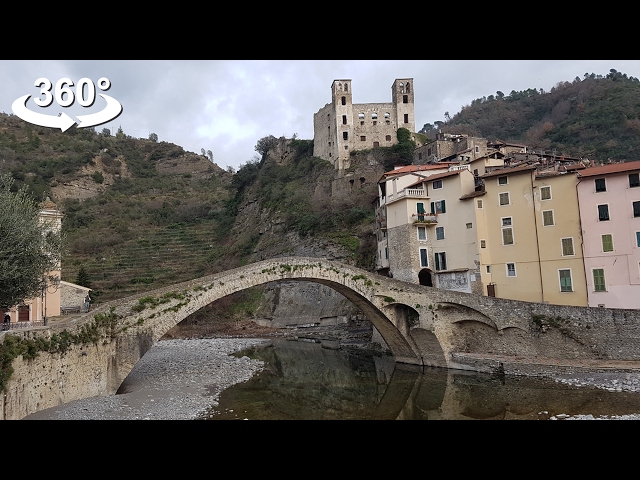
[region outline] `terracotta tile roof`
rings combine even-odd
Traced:
[[[627,172],[635,170],[640,170],[640,161],[635,161],[633,162],[627,162],[586,168],[578,172],[578,177],[590,177],[616,173]]]
[[[527,165],[522,165],[514,167],[510,167],[500,168],[491,172],[481,175],[481,178],[493,177],[494,176],[505,175],[515,173],[519,173],[524,172],[530,170],[534,170],[537,168],[536,165],[532,165],[526,164]]]
[[[412,184],[407,186],[406,188],[409,188],[416,185],[421,184],[424,182],[429,181],[429,182],[434,180],[448,177],[456,175],[459,175],[462,170],[456,170],[454,171],[450,171],[432,175],[429,176],[419,180]]]
[[[459,200],[464,200],[477,197],[478,196],[482,196],[486,194],[486,191],[482,190],[483,191],[475,191],[464,195],[459,198]]]
[[[427,171],[437,169],[447,168],[452,163],[457,163],[455,162],[443,162],[438,164],[418,165],[407,165],[384,173],[383,176],[384,177],[405,173],[410,173],[422,171]]]

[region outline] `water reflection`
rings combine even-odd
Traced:
[[[640,413],[640,393],[611,392],[589,387],[572,387],[546,379],[510,376],[502,376],[396,364],[391,357],[355,350],[334,349],[325,344],[277,339],[266,345],[256,347],[237,353],[266,361],[266,369],[248,382],[231,387],[220,394],[219,405],[208,412],[208,419],[392,419],[417,420],[447,419],[488,420],[519,419],[547,419],[558,414],[606,416]]]

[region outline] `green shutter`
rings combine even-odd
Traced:
[[[594,269],[593,271],[594,283],[594,290],[597,291],[606,291],[605,286],[604,274],[604,270],[602,269]]]
[[[441,209],[442,213],[445,213],[446,212],[445,205],[445,200],[442,200],[441,203]]]
[[[612,235],[608,234],[604,235],[602,235],[602,242],[603,252],[608,252],[613,251]]]
[[[437,252],[434,256],[435,258],[435,268],[436,270],[440,270],[439,254],[438,256]]]
[[[431,209],[431,213],[432,215],[435,214],[435,203],[433,202],[432,201],[430,205]]]

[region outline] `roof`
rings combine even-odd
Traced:
[[[448,168],[450,163],[458,163],[456,162],[443,162],[438,164],[416,165],[406,165],[384,173],[383,176],[389,176],[404,173],[412,173],[418,171],[425,171],[437,169]]]
[[[479,196],[482,196],[486,194],[486,191],[484,190],[480,190],[482,191],[475,191],[464,195],[459,198],[459,200],[465,200]]]
[[[63,281],[61,280],[60,282],[61,286],[65,286],[72,287],[77,289],[81,289],[86,291],[90,291],[94,289],[79,285],[69,282]]]
[[[449,177],[456,175],[459,175],[462,170],[456,170],[454,171],[449,171],[438,174],[431,175],[427,177],[421,179],[412,184],[407,186],[406,188],[409,188],[415,185],[420,184],[427,181],[432,181],[438,179]]]
[[[520,173],[531,170],[535,170],[537,167],[536,165],[532,165],[526,164],[527,165],[522,165],[514,167],[510,167],[500,168],[491,172],[481,175],[481,178],[484,178],[497,176],[515,173]]]
[[[598,176],[617,173],[627,172],[635,170],[640,170],[640,161],[635,161],[631,162],[627,162],[614,164],[609,164],[601,166],[593,167],[586,168],[578,172],[578,177],[589,177]]]

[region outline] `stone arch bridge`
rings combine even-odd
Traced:
[[[0,418],[21,418],[33,412],[79,398],[114,394],[140,358],[169,330],[192,313],[216,300],[238,291],[270,282],[285,281],[304,281],[320,283],[338,291],[366,315],[391,351],[396,362],[417,365],[492,372],[497,363],[488,361],[489,357],[522,357],[542,362],[546,359],[611,360],[640,361],[640,315],[634,310],[560,306],[508,300],[445,290],[409,283],[378,275],[343,263],[316,258],[296,257],[281,257],[260,262],[104,304],[90,313],[66,323],[10,333],[29,338],[71,338],[64,350],[51,353],[42,351],[33,359],[16,358],[12,365],[15,370],[6,385]]]

